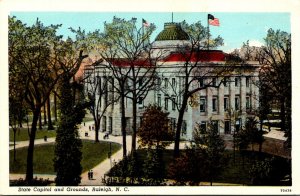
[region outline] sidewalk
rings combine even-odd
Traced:
[[[55,138],[51,137],[53,138],[47,138],[47,141],[44,141],[43,137],[42,139],[36,139],[34,144],[37,145],[42,144],[53,143],[55,142]],[[19,141],[17,142],[16,143],[16,149],[18,148],[27,147],[29,145],[29,141]],[[9,146],[9,150],[13,150],[14,148],[13,144],[12,146]],[[12,144],[14,143],[9,143]]]
[[[93,186],[98,185],[103,185],[102,181],[102,177],[103,179],[105,173],[106,173],[111,169],[111,165],[114,161],[119,162],[123,157],[123,149],[121,146],[121,149],[115,153],[111,155],[111,159],[107,159],[103,161],[92,169],[93,171],[93,179],[91,180],[88,179],[88,171],[82,173],[81,177],[82,177],[80,185],[89,185]],[[89,139],[94,140],[95,138],[95,131],[89,131],[89,126],[93,124],[93,122],[86,122],[84,127],[82,123],[79,133],[81,138],[84,139]],[[99,139],[100,141],[113,142],[118,143],[122,145],[122,136],[117,136],[109,135],[109,139],[107,139],[103,140],[104,133],[100,132],[99,133]],[[131,136],[127,136],[126,138],[127,154],[131,148]],[[85,132],[88,132],[88,137],[85,137]]]

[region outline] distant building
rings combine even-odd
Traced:
[[[202,128],[206,128],[207,122],[211,120],[217,127],[221,135],[232,135],[234,130],[238,130],[245,122],[248,113],[257,109],[258,105],[258,88],[255,84],[258,79],[258,64],[249,62],[246,64],[230,64],[226,63],[227,54],[219,50],[202,50],[190,59],[199,61],[199,72],[205,72],[209,69],[231,66],[233,70],[219,77],[214,77],[207,75],[200,80],[195,81],[193,85],[204,85],[208,83],[214,84],[220,84],[219,88],[209,87],[198,92],[193,97],[193,104],[190,100],[184,115],[181,137],[183,139],[191,139],[194,128],[197,122]],[[179,91],[183,83],[182,73],[180,72],[185,62],[179,52],[180,49],[190,45],[188,34],[181,29],[180,25],[173,23],[166,23],[163,31],[158,34],[152,45],[157,55],[162,51],[165,53],[158,63],[158,68],[159,84],[164,90],[153,89],[147,95],[144,100],[138,101],[138,116],[141,117],[145,107],[149,104],[156,104],[162,107],[166,111],[168,111],[172,126],[175,129],[178,116],[174,100],[180,101],[181,98],[177,96],[172,89]],[[121,135],[121,122],[120,105],[117,103],[108,108],[101,121],[100,131],[107,131],[114,135]],[[91,77],[85,82],[85,89],[88,90],[94,84],[88,81],[103,81],[109,79],[113,81],[114,79],[105,66],[104,63],[93,67],[86,67],[84,74]],[[126,99],[126,121],[128,134],[131,130],[132,118],[132,103],[130,99]],[[102,104],[117,95],[110,93],[105,99],[101,100]],[[127,61],[123,59],[117,66],[124,66]],[[106,88],[113,88],[111,84]],[[96,76],[98,79],[94,80]]]

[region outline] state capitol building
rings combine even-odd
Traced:
[[[189,100],[184,114],[181,132],[181,139],[186,140],[192,139],[192,133],[196,124],[200,124],[201,128],[206,128],[208,121],[213,122],[221,135],[230,137],[234,131],[238,131],[245,123],[247,116],[257,109],[259,101],[258,96],[259,90],[257,85],[259,64],[256,62],[232,63],[228,63],[227,54],[219,50],[202,50],[190,61],[197,59],[199,65],[197,69],[193,74],[201,75],[200,79],[194,81],[190,88],[197,87],[207,86],[194,94]],[[180,94],[184,76],[181,70],[186,66],[186,61],[180,57],[180,51],[191,43],[188,34],[184,32],[180,25],[176,23],[165,23],[164,28],[157,36],[151,45],[154,55],[164,54],[160,58],[156,63],[156,87],[151,89],[142,97],[137,102],[137,121],[138,127],[146,106],[153,104],[160,106],[163,110],[168,112],[172,128],[175,129],[178,118],[178,114],[177,103],[181,102],[181,98]],[[103,62],[94,66],[87,66],[84,71],[84,75],[89,76],[85,83],[85,92],[92,88],[96,80],[103,85],[107,85],[106,89],[112,89],[113,85],[117,85],[116,81],[105,65],[105,60]],[[121,135],[121,120],[120,101],[116,101],[115,103],[108,106],[102,117],[99,131],[104,132],[108,132],[113,135]],[[126,131],[130,134],[132,126],[132,99],[125,98]],[[107,91],[107,96],[100,96],[100,91],[96,99],[101,99],[100,102],[103,106],[111,99],[117,97],[116,93]],[[210,75],[214,69],[221,69],[228,70],[219,75]],[[127,63],[123,61],[119,61],[117,66],[122,66]],[[110,79],[110,84],[104,81]]]

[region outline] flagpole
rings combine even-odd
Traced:
[[[142,41],[143,43],[142,44],[144,49],[144,24],[142,19]]]
[[[209,19],[207,15],[207,26],[208,36],[207,34],[208,39],[207,46],[207,50],[209,50],[209,32],[210,34],[209,27]]]

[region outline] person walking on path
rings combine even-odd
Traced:
[[[90,178],[92,181],[93,177],[93,170],[91,170],[90,173]]]
[[[89,169],[88,176],[89,181],[91,178],[91,171]]]

